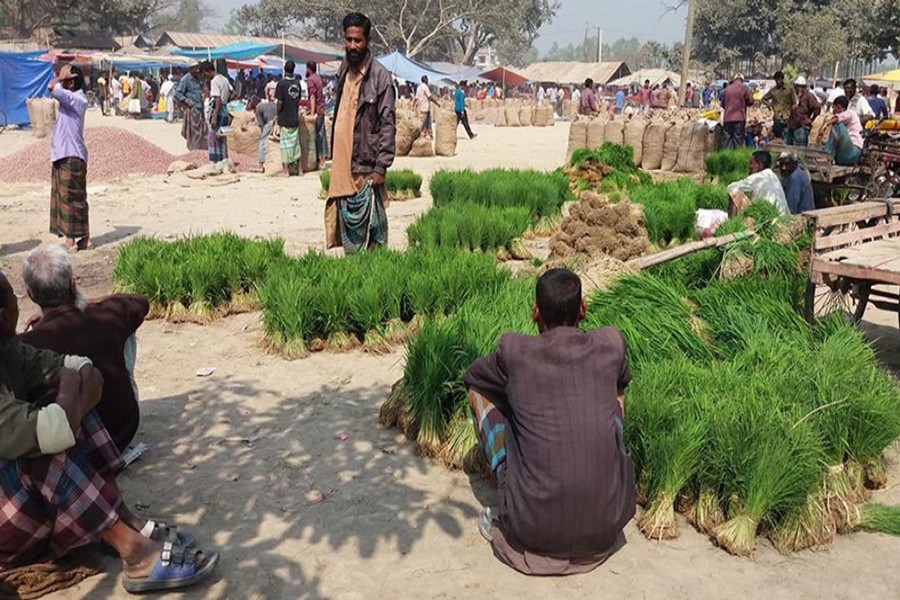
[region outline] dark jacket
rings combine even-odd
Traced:
[[[353,138],[353,152],[351,164],[351,170],[354,175],[364,175],[374,172],[384,174],[393,162],[395,154],[395,101],[393,84],[391,75],[370,53],[366,60],[366,71],[360,87],[360,97],[357,110]],[[334,115],[338,114],[345,81],[349,66],[345,59],[339,71],[337,82]]]
[[[88,304],[83,311],[72,305],[47,309],[32,330],[20,335],[18,340],[35,348],[51,350],[61,354],[88,357],[102,374],[104,381],[101,399],[96,409],[103,423],[119,450],[123,451],[135,436],[139,425],[139,407],[125,362],[125,344],[141,325],[149,311],[148,301],[143,296],[123,295],[111,296]]]
[[[798,97],[798,103],[793,107],[788,124],[788,128],[793,130],[802,127],[809,127],[814,119],[817,117],[820,112],[821,106],[815,94],[807,90],[804,94]]]

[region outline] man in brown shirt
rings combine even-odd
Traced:
[[[786,130],[785,140],[789,145],[804,146],[808,145],[812,122],[820,113],[821,105],[817,97],[809,90],[806,78],[800,75],[795,81],[794,86],[798,102],[792,108]]]
[[[59,244],[47,244],[34,249],[25,260],[23,274],[28,295],[42,310],[41,316],[33,323],[30,331],[19,336],[21,341],[36,348],[51,350],[57,353],[88,357],[104,378],[102,397],[96,409],[103,423],[119,450],[124,451],[135,436],[139,423],[139,411],[136,386],[133,377],[133,364],[136,347],[135,335],[149,311],[148,301],[143,296],[125,295],[114,295],[87,304],[77,289],[68,253]]]
[[[464,377],[481,442],[491,467],[500,505],[496,515],[488,508],[479,525],[500,560],[524,574],[561,575],[586,572],[598,567],[622,544],[621,531],[635,513],[635,486],[632,460],[623,443],[623,393],[631,378],[625,359],[626,344],[618,330],[608,327],[584,333],[576,327],[585,315],[580,279],[568,270],[553,269],[538,280],[533,316],[540,332],[538,336],[504,333],[492,355],[475,361]]]
[[[343,20],[346,57],[337,78],[332,147],[332,166],[325,214],[326,248],[342,245],[346,253],[387,243],[387,231],[385,175],[393,162],[395,153],[395,98],[391,75],[373,56],[369,48],[371,36],[371,21],[361,13],[350,13]]]

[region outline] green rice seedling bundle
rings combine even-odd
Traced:
[[[388,351],[392,342],[402,341],[408,335],[409,323],[415,318],[442,316],[455,311],[473,295],[492,293],[509,278],[508,272],[497,269],[491,256],[458,252],[451,249],[423,248],[402,253],[385,249],[337,259],[313,251],[300,258],[289,261],[269,274],[258,288],[268,337],[276,349],[290,350],[289,354],[303,356],[305,348],[330,346],[336,350],[355,346],[353,338],[375,351]]]
[[[656,277],[645,275],[627,275],[618,279],[606,290],[594,294],[589,301],[586,327],[593,328],[610,325],[618,328],[628,343],[628,360],[634,370],[650,363],[685,356],[702,362],[710,358],[710,351],[695,325],[691,306],[676,287]]]
[[[674,286],[685,293],[691,290],[697,290],[706,287],[716,276],[721,263],[721,252],[717,249],[707,249],[644,269],[646,273],[653,275]]]
[[[469,171],[439,171],[432,176],[430,186],[435,207],[440,207],[452,202],[466,201],[492,207],[526,207],[535,218],[556,215],[563,203],[573,198],[568,188],[568,178],[561,172],[547,173],[530,170],[493,169],[479,172]]]
[[[694,196],[695,191],[693,182],[685,182],[678,181],[647,186],[635,187],[630,194],[630,200],[644,206],[644,223],[651,241],[660,245],[666,245],[674,241],[694,239],[696,204]]]
[[[749,162],[754,150],[747,148],[735,149],[718,151],[710,153],[706,159],[706,170],[708,175],[715,178],[722,184],[727,185],[733,182],[747,177]]]
[[[410,437],[416,439],[421,452],[434,456],[440,455],[449,465],[462,466],[465,458],[475,446],[476,440],[471,421],[463,418],[467,413],[468,401],[462,381],[463,373],[475,359],[490,352],[504,331],[528,331],[534,328],[530,318],[530,307],[533,300],[534,281],[529,279],[509,279],[497,288],[486,293],[475,294],[449,318],[426,321],[408,345],[403,380],[381,409],[381,421],[387,425],[400,425]]]
[[[604,164],[608,166],[614,171],[625,173],[636,173],[640,169],[635,165],[633,150],[630,146],[621,145],[610,142],[605,142],[600,148],[590,149],[579,149],[574,151],[569,161],[569,165],[575,167],[579,166],[582,162],[592,161]]]
[[[400,201],[420,197],[423,180],[422,176],[408,169],[400,169],[396,170],[388,170],[385,179],[385,186],[388,192],[389,200],[394,201]],[[325,197],[329,188],[330,180],[330,171],[321,171],[319,175],[321,186],[321,197]]]
[[[534,223],[529,209],[525,207],[490,207],[470,202],[454,202],[446,205],[434,208],[418,218],[407,230],[407,235],[410,246],[443,246],[473,251],[494,251],[501,247],[510,248],[515,241]]]
[[[117,285],[123,291],[142,294],[149,298],[154,315],[165,315],[174,319],[207,319],[224,312],[252,307],[255,303],[251,297],[255,285],[265,277],[270,268],[285,260],[282,239],[253,241],[228,233],[190,237],[170,242],[146,238],[138,238],[124,245],[119,253],[115,273]]]

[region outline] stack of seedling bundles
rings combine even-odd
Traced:
[[[885,485],[884,451],[900,434],[900,387],[880,365],[856,326],[838,315],[809,326],[797,313],[806,281],[799,268],[802,241],[788,246],[793,262],[776,261],[733,280],[717,276],[724,252],[713,249],[659,266],[650,273],[620,277],[608,289],[590,296],[586,328],[615,325],[628,341],[628,360],[635,378],[626,395],[625,438],[635,460],[639,501],[644,507],[638,525],[649,539],[670,539],[680,534],[676,511],[732,554],[751,555],[758,535],[767,536],[782,553],[827,545],[837,533],[868,529],[900,534],[900,512],[868,502],[869,489]],[[505,280],[491,298],[473,298],[448,319],[427,323],[409,345],[404,377],[381,410],[382,423],[400,426],[427,456],[438,456],[449,465],[483,472],[461,376],[472,360],[490,351],[503,331],[534,332],[529,316],[534,280]],[[777,224],[745,249],[765,262]]]
[[[385,186],[388,192],[388,200],[392,202],[410,200],[421,196],[421,188],[423,181],[422,176],[408,169],[393,169],[387,171],[385,179]],[[320,198],[326,198],[330,182],[330,171],[327,170],[320,173],[320,181],[321,185]]]
[[[281,239],[253,241],[232,234],[225,233],[206,236],[189,237],[172,242],[140,237],[126,244],[120,249],[114,274],[117,286],[121,291],[146,295],[151,304],[151,317],[164,317],[174,321],[191,321],[204,322],[226,314],[255,308],[258,304],[255,291],[270,269],[286,260]]]
[[[705,163],[707,175],[726,185],[747,177],[749,160],[755,150],[748,148],[742,148],[718,151],[710,153],[706,158]]]
[[[407,232],[410,246],[448,246],[473,251],[497,251],[501,257],[522,259],[531,258],[521,245],[515,242],[528,230],[543,230],[558,220],[561,206],[568,200],[574,199],[568,188],[568,179],[561,173],[546,173],[530,170],[494,169],[480,172],[464,171],[439,171],[432,177],[430,185],[434,208],[417,219]]]

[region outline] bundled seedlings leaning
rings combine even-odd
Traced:
[[[364,343],[368,349],[376,351],[389,350],[391,342],[403,341],[425,318],[450,314],[475,293],[491,293],[509,277],[508,272],[496,269],[492,256],[462,253],[440,248],[422,248],[402,253],[384,249],[339,259],[312,252],[298,259],[286,261],[275,268],[257,289],[267,336],[272,347],[290,356],[304,356],[308,351],[328,348],[342,350]]]
[[[402,201],[420,197],[423,180],[422,176],[408,169],[400,169],[396,170],[389,170],[386,175],[385,184],[390,201]],[[319,196],[326,197],[330,182],[330,171],[322,171],[320,174],[321,192]]]
[[[250,309],[257,305],[255,288],[265,277],[271,267],[286,260],[281,239],[254,241],[228,233],[182,238],[172,243],[142,236],[125,244],[119,251],[114,275],[118,287],[121,291],[146,295],[151,303],[151,315],[163,316],[172,320],[206,320],[232,312]]]
[[[736,278],[720,277],[721,251],[712,251],[700,259],[682,258],[669,270],[622,277],[590,298],[586,327],[616,326],[628,342],[627,356],[634,378],[626,400],[625,438],[635,462],[639,502],[646,506],[637,523],[647,537],[661,540],[678,536],[677,511],[731,554],[751,555],[758,535],[767,535],[779,551],[788,552],[828,544],[836,533],[862,529],[900,534],[900,510],[867,502],[868,489],[885,485],[884,451],[900,434],[900,386],[878,364],[871,349],[854,326],[837,316],[810,327],[797,313],[805,280],[796,267],[779,258]],[[381,411],[384,424],[402,426],[424,453],[439,456],[453,466],[477,467],[478,450],[460,375],[473,358],[488,352],[504,330],[531,331],[527,310],[532,283],[511,280],[503,284],[493,302],[474,297],[451,318],[428,324],[410,344],[404,378]],[[690,282],[676,281],[680,273],[690,276]],[[776,243],[762,235],[765,246]]]
[[[709,176],[717,180],[721,184],[726,185],[745,178],[747,171],[747,166],[754,150],[750,148],[743,148],[741,149],[735,149],[723,150],[710,153],[705,159],[706,165],[706,171]]]
[[[407,235],[410,246],[443,246],[459,248],[471,251],[488,251],[513,248],[513,242],[535,223],[528,207],[503,207],[493,208],[466,201],[460,201],[434,208],[418,218],[407,230]]]
[[[526,207],[534,217],[552,217],[557,215],[562,205],[573,198],[568,188],[568,180],[562,172],[546,173],[533,170],[492,169],[478,172],[468,171],[439,171],[431,177],[430,188],[435,207],[440,207],[452,202],[467,201],[491,207]]]

